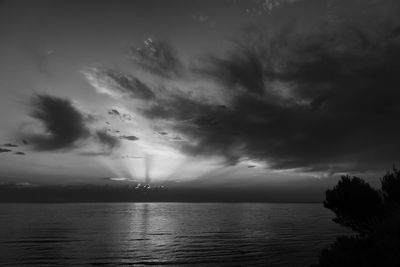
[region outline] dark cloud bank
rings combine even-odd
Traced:
[[[316,19],[308,18],[310,14],[304,12],[307,0],[292,4],[290,8],[301,10],[294,22],[275,23],[273,32],[266,27],[249,27],[243,37],[237,41],[237,48],[223,56],[207,56],[194,71],[195,75],[215,81],[219,85],[227,100],[224,105],[211,104],[180,94],[154,98],[142,112],[147,118],[172,121],[173,129],[190,141],[180,144],[182,151],[194,155],[220,155],[225,157],[229,163],[235,164],[242,156],[267,162],[275,169],[298,168],[310,171],[342,171],[384,169],[400,159],[400,78],[400,21],[397,17],[400,12],[399,4],[394,1],[364,1],[334,2],[335,6]],[[141,52],[139,64],[149,64],[144,67],[154,74],[169,77],[179,61],[161,46],[160,52]],[[167,69],[165,60],[174,63]],[[307,20],[313,22],[313,26],[307,25]],[[169,53],[162,57],[163,50]],[[146,49],[152,48],[152,42]]]
[[[37,95],[33,97],[31,102],[32,108],[31,116],[39,121],[43,124],[44,130],[44,134],[31,134],[28,139],[29,139],[37,150],[54,150],[62,148],[67,148],[73,146],[76,142],[89,136],[89,131],[85,124],[85,118],[73,105],[69,100],[46,95]]]
[[[32,144],[35,150],[44,151],[75,148],[78,144],[91,138],[104,146],[109,150],[111,150],[119,145],[119,139],[109,134],[102,130],[97,130],[93,133],[89,128],[88,124],[90,123],[91,119],[76,108],[70,100],[43,94],[37,94],[30,101],[32,111],[30,115],[42,124],[43,129],[42,133],[23,133],[24,137]]]

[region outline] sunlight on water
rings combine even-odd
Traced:
[[[319,250],[334,240],[336,235],[344,233],[344,229],[340,228],[331,222],[332,214],[319,204],[222,204],[210,203],[204,204],[182,203],[126,203],[110,204],[0,204],[0,263],[7,265],[34,265],[38,266],[51,265],[93,265],[157,264],[232,265],[307,266],[317,260]]]

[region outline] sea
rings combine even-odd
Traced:
[[[0,266],[92,266],[96,265],[111,266],[256,266],[292,266],[299,267],[317,263],[320,251],[334,241],[337,236],[348,234],[348,231],[332,222],[333,214],[319,203],[308,204],[250,203],[82,203],[60,204],[8,204],[0,204]]]

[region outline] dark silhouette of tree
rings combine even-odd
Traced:
[[[343,176],[338,183],[332,190],[327,190],[326,195],[326,199],[324,202],[324,206],[334,212],[336,216],[333,221],[343,226],[349,227],[353,230],[363,235],[367,234],[371,230],[370,226],[383,218],[383,202],[380,193],[363,180],[357,177]]]
[[[391,171],[388,171],[381,180],[381,188],[384,199],[386,203],[395,204],[399,205],[400,203],[400,171],[394,166]]]
[[[336,186],[331,190],[326,190],[326,199],[323,205],[334,212],[336,217],[332,220],[343,226],[349,227],[357,233],[351,236],[339,236],[334,243],[322,251],[317,265],[312,265],[315,267],[345,267],[349,266],[376,267],[396,267],[400,266],[400,171],[394,167],[391,171],[387,172],[381,180],[381,190],[375,190],[368,183],[357,177],[343,176]]]

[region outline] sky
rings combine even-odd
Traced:
[[[300,188],[331,185],[341,174],[355,174],[374,180],[400,160],[400,101],[400,31],[399,4],[394,0],[247,0],[189,1],[185,0],[99,1],[36,1],[2,0],[0,4],[0,182],[28,185],[45,184],[110,184],[143,182],[147,174],[153,183],[171,183],[203,187],[235,187],[280,185],[287,188],[295,185]]]

